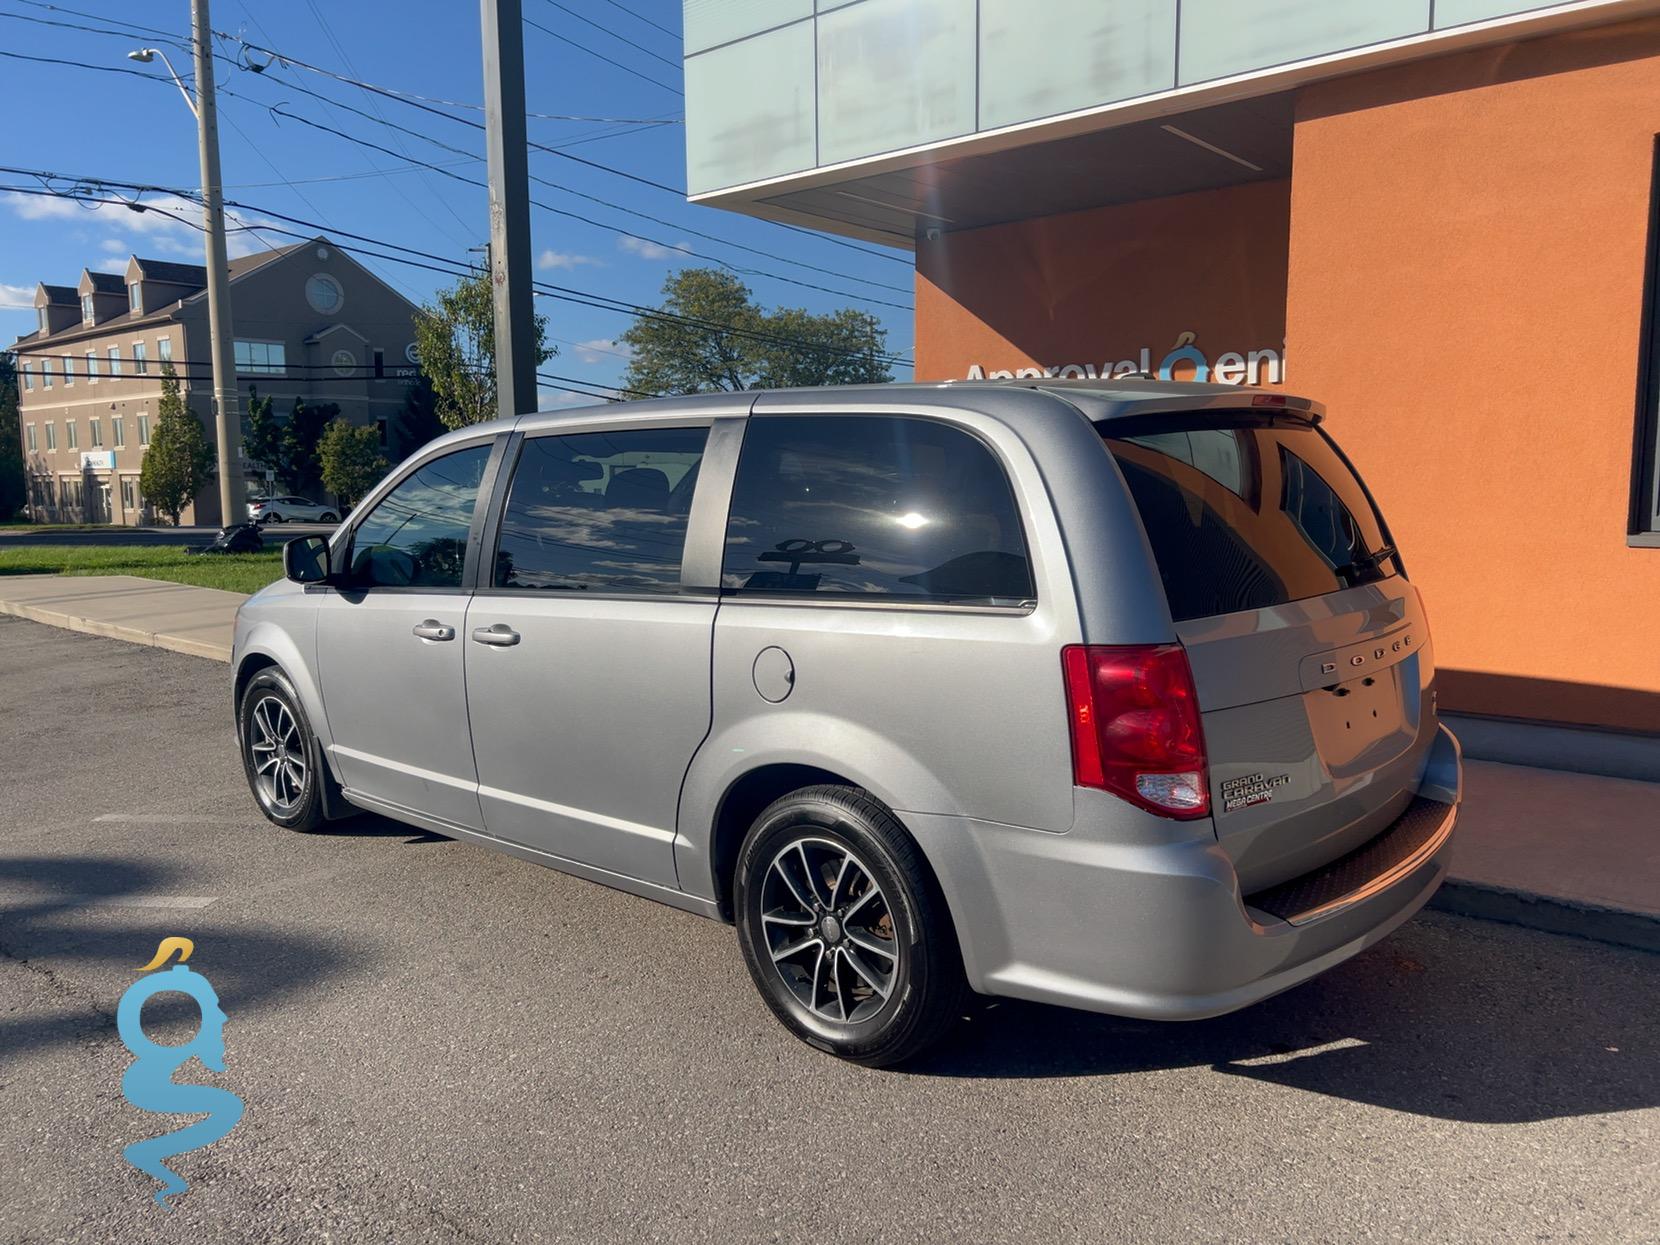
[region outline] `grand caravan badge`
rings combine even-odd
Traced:
[[[1290,773],[1265,775],[1261,772],[1223,780],[1220,784],[1224,812],[1231,812],[1246,807],[1271,802],[1277,788],[1290,785]]]

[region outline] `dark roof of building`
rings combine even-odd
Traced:
[[[265,251],[231,259],[228,265],[228,272],[230,279],[234,280],[268,264],[308,244],[303,241]],[[323,239],[313,239],[315,243]]]
[[[122,274],[89,269],[86,274],[95,290],[101,293],[110,294],[125,294],[125,281]]]
[[[134,257],[131,262],[136,262],[147,280],[192,287],[191,291],[165,306],[138,316],[127,314],[88,327],[79,323],[53,334],[41,334],[38,330],[17,338],[12,345],[41,344],[48,340],[68,342],[105,333],[118,325],[123,328],[170,318],[179,303],[199,297],[205,293],[206,275],[204,266]],[[321,236],[233,259],[228,262],[228,279],[235,281],[301,248],[312,245],[334,245]],[[89,271],[96,289],[109,292],[122,292],[126,288],[124,275]],[[77,287],[43,285],[51,302],[79,306],[79,296]]]
[[[142,270],[146,279],[169,284],[202,287],[206,284],[205,266],[142,258],[134,256],[134,260]]]

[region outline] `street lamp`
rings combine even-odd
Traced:
[[[205,247],[219,493],[221,524],[230,524],[235,507],[231,429],[239,423],[233,352],[234,341],[228,285],[228,263],[220,168],[213,67],[212,36],[208,0],[191,0],[195,88],[194,98],[164,52],[155,48],[141,48],[128,53],[129,59],[146,65],[159,56],[197,121],[202,198],[205,220]]]
[[[184,99],[193,116],[199,118],[196,104],[183,80],[163,50],[155,48],[141,48],[128,53],[128,58],[139,63],[150,64],[159,56]]]

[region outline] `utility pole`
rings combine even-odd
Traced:
[[[218,483],[222,525],[235,522],[235,486],[242,478],[232,453],[233,431],[240,427],[234,358],[234,340],[228,284],[228,263],[217,128],[212,39],[208,0],[192,0],[193,43],[202,194],[206,224],[206,268],[213,379]]]
[[[484,75],[490,223],[489,263],[493,294],[495,359],[498,416],[510,417],[537,410],[536,347],[531,271],[523,34],[521,0],[480,0]]]

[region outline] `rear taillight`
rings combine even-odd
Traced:
[[[1134,646],[1069,645],[1062,652],[1076,785],[1107,790],[1146,810],[1183,820],[1207,816],[1210,806],[1206,755],[1195,688],[1185,651],[1180,645]]]

